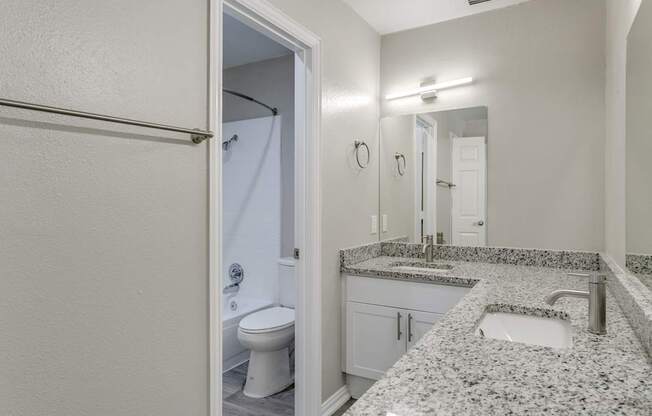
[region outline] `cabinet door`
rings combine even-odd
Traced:
[[[376,380],[380,379],[384,374],[406,351],[406,312],[400,309],[354,302],[347,302],[346,321],[347,328],[346,333],[346,367],[347,373]]]
[[[415,345],[424,334],[428,332],[431,328],[443,315],[434,313],[433,313],[408,310],[404,312],[407,321],[406,332],[407,349],[408,349]]]

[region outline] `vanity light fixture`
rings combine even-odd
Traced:
[[[469,84],[473,82],[473,77],[468,77],[450,81],[435,83],[423,83],[418,89],[392,94],[385,95],[385,100],[391,100],[413,96],[419,95],[424,100],[436,98],[438,90],[446,89]]]

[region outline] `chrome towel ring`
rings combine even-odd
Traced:
[[[370,150],[367,144],[363,141],[359,140],[355,140],[354,142],[355,150],[355,155],[356,161],[359,167],[363,169],[367,167],[369,167],[368,166],[370,162]],[[367,155],[367,159],[365,163],[364,164],[360,161],[360,157],[359,153],[361,147],[365,147]]]
[[[397,169],[400,176],[404,175],[406,171],[406,159],[404,154],[400,153],[395,153],[394,157],[395,157],[397,165]],[[403,164],[402,162],[403,167],[401,169],[401,164],[400,160],[402,159]]]

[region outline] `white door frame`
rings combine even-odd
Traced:
[[[419,123],[426,125],[429,130],[431,140],[426,143],[425,148],[421,149],[419,143],[414,144],[414,155],[413,155],[415,166],[414,184],[415,190],[421,186],[421,180],[416,173],[420,172],[426,179],[423,187],[428,191],[420,197],[425,199],[425,209],[423,210],[426,214],[430,212],[430,216],[424,226],[425,235],[431,234],[436,237],[437,229],[437,198],[436,187],[437,165],[437,121],[427,114],[416,114],[414,134],[416,142],[420,140],[417,136]],[[420,199],[416,198],[418,193],[414,191],[415,199],[414,203],[415,211],[415,216],[414,231],[415,241],[421,230],[420,216]],[[431,162],[426,164],[427,168],[425,175],[417,166],[420,162],[420,149]],[[427,232],[427,224],[431,225],[431,233]]]
[[[295,206],[295,245],[302,253],[296,265],[297,281],[297,297],[295,331],[296,373],[295,415],[317,415],[321,413],[321,192],[320,171],[321,123],[321,39],[264,0],[210,0],[209,47],[209,128],[217,134],[209,143],[209,320],[210,378],[209,382],[210,416],[222,416],[222,345],[221,293],[223,280],[221,276],[221,204],[222,198],[221,171],[222,77],[222,13],[226,9],[244,18],[257,29],[295,51],[295,72],[295,109],[298,121],[295,125]]]

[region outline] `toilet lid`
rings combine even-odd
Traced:
[[[272,307],[248,315],[240,321],[239,326],[242,330],[259,332],[264,331],[276,330],[284,328],[294,324],[295,316],[295,311],[292,309],[281,307]]]

